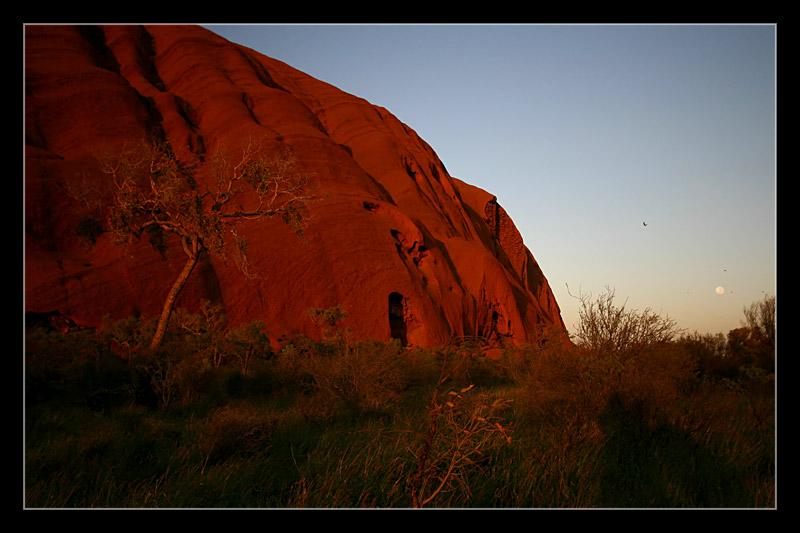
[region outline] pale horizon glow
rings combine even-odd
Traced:
[[[776,26],[751,25],[204,25],[218,35],[280,61],[388,110],[430,144],[451,175],[491,192],[510,215],[554,291],[568,329],[574,333],[580,305],[574,294],[597,294],[613,288],[618,302],[631,309],[650,309],[675,320],[686,332],[725,333],[741,325],[745,306],[776,293]]]

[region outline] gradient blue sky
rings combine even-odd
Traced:
[[[776,26],[764,25],[205,25],[214,32],[387,109],[414,130],[435,150],[451,175],[494,193],[515,223],[552,286],[568,329],[574,333],[580,303],[567,292],[597,295],[608,287],[616,291],[616,302],[636,310],[650,309],[672,318],[688,332],[725,333],[741,324],[744,307],[776,292]]]

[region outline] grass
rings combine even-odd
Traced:
[[[550,344],[509,347],[498,361],[482,357],[476,344],[408,350],[396,343],[352,342],[341,337],[320,341],[289,339],[280,351],[252,355],[246,367],[230,356],[228,364],[213,364],[221,358],[175,335],[158,365],[139,357],[121,358],[101,336],[78,331],[65,334],[30,330],[26,340],[25,465],[24,498],[26,508],[406,508],[418,505],[446,508],[770,508],[776,505],[774,374],[753,367],[724,377],[699,369],[694,352],[676,340],[633,355],[585,353],[574,347]]]

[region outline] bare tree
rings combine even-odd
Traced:
[[[247,261],[247,242],[235,229],[240,221],[279,217],[301,236],[307,213],[307,204],[314,196],[309,190],[309,175],[297,168],[295,155],[288,149],[280,153],[268,154],[251,141],[243,146],[241,156],[232,161],[226,150],[219,149],[210,161],[210,178],[201,186],[196,168],[180,162],[165,141],[151,141],[123,149],[120,153],[98,157],[101,171],[111,176],[113,191],[107,206],[107,229],[116,243],[125,243],[148,234],[153,245],[164,253],[168,234],[177,236],[186,257],[186,263],[171,288],[164,303],[150,349],[157,349],[162,342],[175,302],[203,252],[208,252],[227,259],[228,241],[232,240],[232,250],[237,265],[245,275],[252,276]],[[77,197],[88,194],[85,190]]]
[[[615,290],[607,287],[594,301],[590,295],[581,294],[577,297],[581,302],[578,328],[576,334],[577,344],[598,353],[628,352],[650,344],[670,341],[681,331],[674,320],[668,317],[664,317],[648,308],[642,311],[626,309],[626,302],[618,306],[615,302]]]
[[[776,350],[776,296],[765,296],[762,300],[754,302],[748,307],[744,308],[745,321],[743,323],[746,329],[751,352],[761,366],[769,370],[774,370]]]
[[[745,321],[744,325],[750,329],[757,338],[763,341],[763,343],[774,348],[776,335],[776,296],[766,296],[763,300],[752,303],[749,307],[744,308]]]

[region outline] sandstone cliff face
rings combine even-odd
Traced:
[[[249,239],[249,263],[259,277],[246,280],[234,266],[206,256],[193,274],[178,303],[193,311],[203,299],[223,304],[231,324],[264,320],[272,337],[296,333],[317,334],[304,311],[341,305],[350,314],[345,324],[359,338],[387,339],[394,336],[423,347],[444,344],[456,337],[472,335],[528,340],[540,324],[564,327],[557,304],[545,278],[516,228],[495,197],[450,175],[429,145],[387,111],[252,50],[230,43],[202,28],[187,26],[110,26],[102,27],[28,26],[25,30],[25,300],[26,310],[41,312],[57,310],[93,325],[103,318],[157,313],[185,258],[175,242],[164,258],[144,241],[129,248],[117,247],[102,235],[94,246],[85,246],[75,235],[81,207],[65,193],[65,184],[82,176],[99,183],[108,178],[97,170],[97,153],[139,140],[155,130],[163,134],[183,162],[198,164],[198,175],[220,145],[236,150],[246,138],[261,138],[270,150],[291,146],[303,168],[311,173],[325,199],[313,204],[305,243],[279,221],[248,223],[239,231]]]

